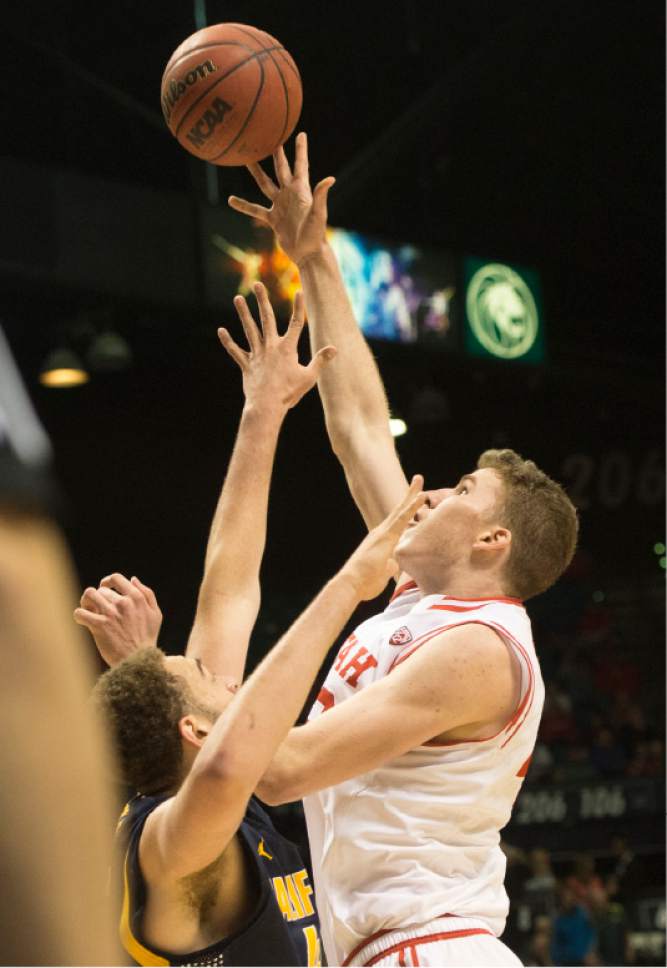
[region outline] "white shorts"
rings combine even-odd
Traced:
[[[344,966],[377,966],[381,968],[449,968],[485,968],[489,966],[522,966],[521,962],[512,951],[497,938],[479,920],[454,917],[438,918],[425,924],[398,931],[383,932],[356,948],[344,962]]]

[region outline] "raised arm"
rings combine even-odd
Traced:
[[[284,336],[279,336],[274,315],[263,284],[255,287],[262,327],[260,332],[242,296],[234,300],[248,343],[248,351],[238,346],[224,328],[218,331],[223,346],[242,370],[245,399],[236,442],[210,530],[195,619],[185,654],[200,659],[211,672],[241,682],[249,640],[260,603],[259,571],[265,543],[269,486],[278,437],[285,415],[314,384],[325,362],[333,357],[335,350],[328,345],[315,355],[308,366],[300,366],[296,348],[305,320],[302,294],[297,293],[292,319]],[[103,579],[98,589],[86,588],[74,619],[89,628],[103,657],[112,666],[138,648],[156,644],[161,617],[153,591],[135,579],[116,573]]]
[[[235,302],[249,345],[249,351],[242,350],[224,329],[219,330],[221,342],[242,370],[245,401],[236,442],[225,481],[213,520],[206,553],[204,574],[199,594],[197,612],[185,655],[200,659],[213,672],[242,680],[249,638],[256,619],[260,601],[259,571],[265,545],[269,487],[279,432],[286,414],[315,383],[326,361],[334,357],[335,351],[331,346],[323,347],[306,367],[299,364],[296,347],[305,322],[303,295],[297,292],[292,318],[284,337],[278,334],[275,317],[264,286],[258,283],[255,288],[262,325],[260,333],[242,296],[237,296]]]
[[[391,557],[399,537],[425,499],[420,490],[424,480],[417,476],[398,507],[373,531],[251,675],[213,727],[177,795],[159,806],[148,820],[142,842],[142,859],[150,879],[179,878],[205,867],[218,857],[238,828],[251,795],[282,739],[295,721],[327,651],[360,601],[373,598],[382,591],[397,565]]]
[[[383,384],[375,361],[355,318],[334,253],[326,240],[328,192],[336,180],[327,178],[320,182],[311,194],[306,134],[302,133],[297,136],[295,162],[293,172],[281,147],[274,157],[275,183],[258,164],[248,167],[261,191],[271,203],[271,209],[232,196],[228,201],[231,207],[270,226],[283,250],[298,266],[308,309],[310,340],[314,352],[330,342],[338,349],[337,361],[320,374],[318,385],[323,404],[327,428],[333,449],[342,463],[351,492],[368,526],[372,527],[382,520],[407,488],[407,482],[399,461],[389,429],[389,409]]]

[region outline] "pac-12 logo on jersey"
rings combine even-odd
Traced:
[[[393,633],[389,640],[389,644],[399,646],[409,643],[413,638],[412,634],[406,626],[402,626]]]

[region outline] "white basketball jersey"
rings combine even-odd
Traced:
[[[342,646],[310,714],[312,719],[385,676],[435,636],[453,626],[477,622],[495,629],[516,657],[521,667],[521,696],[512,718],[498,734],[483,739],[437,745],[429,742],[365,774],[307,797],[304,801],[322,935],[330,964],[341,964],[355,947],[376,933],[421,924],[448,914],[477,919],[497,936],[503,932],[509,904],[504,888],[505,858],[499,846],[499,831],[507,824],[534,747],[544,699],[544,688],[533,644],[529,618],[520,601],[510,598],[469,600],[434,594],[423,597],[413,582],[399,589],[385,611],[361,624]]]

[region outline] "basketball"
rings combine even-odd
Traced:
[[[191,35],[174,51],[167,64],[161,81],[161,101],[164,118],[171,132],[188,152],[205,161],[222,166],[242,166],[265,158],[286,141],[297,123],[302,108],[302,87],[299,72],[291,56],[277,40],[265,32],[248,25],[225,23],[207,27]]]

